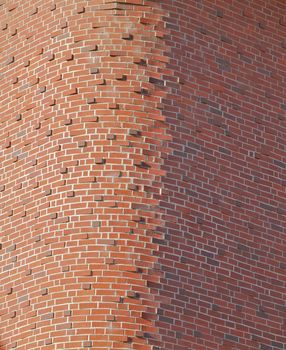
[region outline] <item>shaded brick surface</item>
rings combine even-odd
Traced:
[[[165,225],[160,231],[164,240],[159,252],[162,275],[159,286],[154,286],[152,292],[161,302],[156,324],[160,329],[160,337],[154,343],[160,350],[273,349],[285,348],[286,341],[285,324],[285,254],[286,241],[285,226],[285,140],[286,136],[285,113],[285,62],[286,54],[284,46],[286,4],[282,1],[177,1],[164,1],[163,7],[170,14],[165,18],[167,31],[166,44],[171,48],[169,70],[165,73],[170,96],[161,103],[172,140],[165,144],[172,152],[164,158],[163,168],[167,173],[162,182],[161,209],[164,213]]]

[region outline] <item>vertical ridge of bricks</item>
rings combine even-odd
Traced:
[[[159,277],[156,253],[158,243],[151,234],[161,223],[158,194],[161,175],[160,162],[167,150],[163,148],[166,132],[165,116],[158,108],[166,94],[164,80],[168,49],[157,33],[166,31],[163,18],[169,14],[157,5],[138,0],[123,2],[106,0],[92,1],[16,1],[1,4],[0,27],[2,58],[0,88],[1,94],[0,121],[0,206],[1,242],[0,281],[4,292],[1,296],[0,348],[31,349],[45,350],[66,347],[73,349],[131,349],[152,350],[151,338],[155,340],[160,329],[146,322],[145,315],[151,320],[156,320],[159,303],[151,293]]]

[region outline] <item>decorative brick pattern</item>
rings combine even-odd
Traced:
[[[0,85],[1,96],[0,115],[0,282],[0,348],[23,350],[89,349],[106,350],[273,350],[285,348],[285,261],[286,109],[285,60],[286,4],[279,0],[230,1],[76,0],[17,0],[0,2],[0,40],[1,46]]]
[[[153,253],[157,246],[151,234],[161,225],[158,203],[151,190],[145,192],[145,186],[152,190],[159,183],[162,175],[160,171],[162,147],[167,132],[162,111],[157,110],[165,93],[148,82],[151,76],[163,81],[166,63],[160,60],[166,50],[164,43],[156,37],[154,27],[164,28],[164,13],[156,3],[138,0],[119,1],[101,0],[82,1],[17,0],[0,3],[1,82],[0,133],[0,203],[1,247],[0,276],[1,286],[0,349],[46,349],[130,349],[152,350],[147,337],[138,334],[158,333],[145,319],[144,314],[156,315],[158,305],[148,284],[159,278],[159,271],[153,268],[157,260]],[[161,132],[154,138],[157,128]]]

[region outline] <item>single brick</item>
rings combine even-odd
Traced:
[[[10,56],[6,61],[7,66],[8,65],[14,62],[15,60],[14,56]]]
[[[34,7],[30,12],[29,15],[32,16],[38,13],[38,7]]]
[[[63,123],[65,125],[71,125],[72,123],[72,119],[70,118],[68,118],[64,120]]]
[[[133,40],[133,35],[130,33],[126,32],[124,33],[123,33],[121,37],[123,38],[121,39],[128,40]]]
[[[87,142],[85,141],[79,141],[78,143],[78,147],[86,147],[87,146]]]
[[[46,57],[47,57],[48,62],[49,61],[53,61],[55,58],[55,54],[50,52],[49,52]]]
[[[67,197],[74,197],[75,196],[75,192],[73,191],[68,191],[67,193]]]
[[[92,70],[90,71],[92,75],[93,74],[98,74],[99,73],[99,69],[95,67],[90,69]]]
[[[86,283],[82,285],[82,288],[85,290],[91,290],[91,284],[87,283]]]
[[[96,102],[96,98],[88,98],[87,100],[87,104],[95,104]]]
[[[46,92],[46,86],[41,86],[38,91],[40,92],[38,93],[42,93]]]
[[[48,293],[48,289],[47,288],[43,288],[41,291],[41,295],[47,295]]]
[[[44,191],[44,195],[47,196],[51,195],[52,193],[52,189],[48,189]]]
[[[67,28],[68,26],[68,22],[65,20],[61,20],[60,24],[60,28],[63,29]]]
[[[30,66],[30,60],[25,60],[23,64],[24,67],[26,67]]]
[[[77,14],[81,14],[85,12],[85,7],[81,5],[77,6],[76,12]]]

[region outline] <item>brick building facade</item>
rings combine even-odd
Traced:
[[[120,350],[265,350],[286,349],[286,306],[285,302],[286,262],[285,214],[286,158],[285,148],[286,130],[286,3],[281,0],[171,0],[159,1],[137,0],[0,0],[0,95],[0,223],[1,227],[0,294],[0,348],[23,350],[85,349]]]

